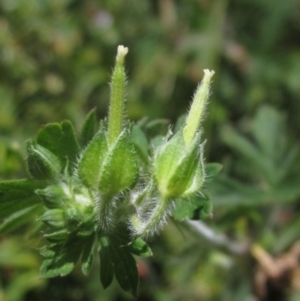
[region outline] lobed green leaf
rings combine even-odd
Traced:
[[[100,261],[101,266],[100,270],[101,282],[104,288],[108,287],[111,283],[114,275],[122,289],[129,292],[135,296],[137,292],[138,282],[138,274],[137,265],[135,260],[131,253],[137,253],[147,255],[151,252],[149,248],[145,246],[145,244],[142,240],[134,241],[132,245],[129,240],[130,238],[127,232],[118,228],[116,232],[108,236],[102,236],[100,239]]]
[[[4,181],[0,182],[0,218],[4,218],[14,213],[24,209],[32,206],[41,202],[41,200],[39,196],[35,194],[35,190],[45,187],[45,182],[41,181],[35,181],[24,179],[20,180],[16,180]]]
[[[83,243],[84,241],[75,236],[74,237],[70,237],[66,243],[51,246],[48,250],[44,250],[42,253],[46,258],[43,262],[41,266],[40,271],[41,277],[48,278],[52,278],[58,276],[65,276],[69,274],[74,268],[81,255],[83,247]]]
[[[62,166],[66,166],[68,161],[72,164],[76,163],[79,153],[79,147],[78,143],[73,126],[70,121],[64,121],[60,124],[56,123],[52,123],[48,124],[41,129],[38,134],[37,139],[38,144],[39,144],[53,153],[61,162]]]
[[[134,240],[129,246],[129,250],[131,253],[141,257],[148,257],[152,256],[152,252],[150,248],[146,242],[142,239],[138,237],[134,239]]]
[[[114,260],[114,273],[116,278],[122,289],[131,293],[136,297],[137,292],[138,282],[138,274],[137,265],[135,260],[131,254],[126,249],[121,247],[115,242],[112,242],[113,248],[111,249]]]

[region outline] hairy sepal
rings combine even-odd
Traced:
[[[78,163],[78,175],[81,180],[85,185],[89,187],[96,188],[99,182],[100,174],[102,167],[103,162],[108,151],[108,146],[106,138],[104,126],[102,125],[98,132],[83,152],[80,159]]]
[[[124,129],[116,141],[111,147],[104,160],[100,175],[98,188],[100,192],[106,195],[116,195],[121,192],[133,186],[137,179],[139,170],[138,168],[137,157],[134,145],[132,142],[129,129]]]
[[[204,180],[204,163],[202,157],[202,149],[200,146],[201,133],[199,131],[196,135],[189,146],[186,146],[182,133],[182,131],[178,131],[174,136],[157,150],[154,158],[153,169],[154,178],[159,191],[163,197],[168,199],[186,196],[190,195],[200,190]]]

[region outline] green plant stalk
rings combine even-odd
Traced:
[[[153,180],[151,179],[148,184],[141,193],[136,199],[134,202],[134,205],[137,207],[141,207],[146,200],[147,202],[147,198],[153,189]]]
[[[124,65],[124,58],[128,52],[128,48],[124,47],[125,46],[119,45],[116,60],[116,64],[112,75],[111,90],[110,102],[108,124],[108,144],[112,145],[118,137],[121,132],[123,123],[124,107],[125,97],[126,75]]]
[[[100,227],[100,230],[104,231],[106,233],[110,232],[113,228],[115,224],[114,219],[113,209],[114,209],[112,205],[112,197],[108,196],[102,195],[100,201],[98,205],[99,206],[97,219]]]
[[[135,234],[140,236],[147,237],[152,235],[160,229],[166,218],[168,214],[170,205],[170,200],[168,199],[160,199],[158,203],[156,205],[151,212],[149,217],[147,221],[145,222],[140,221],[140,220],[137,215],[133,216],[132,219],[132,226],[133,224]]]
[[[186,146],[189,146],[192,140],[200,126],[201,120],[203,116],[209,95],[210,81],[215,72],[204,68],[204,76],[202,81],[200,85],[199,85],[193,98],[193,101],[186,120],[186,124],[183,130],[183,134]]]

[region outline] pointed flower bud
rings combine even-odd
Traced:
[[[122,129],[123,123],[126,77],[124,65],[124,60],[129,49],[121,45],[118,48],[115,67],[112,75],[111,92],[109,115],[107,133],[103,125],[84,151],[78,164],[78,174],[80,179],[86,186],[99,191],[103,195],[112,197],[129,188],[135,183],[138,175],[138,171],[137,156],[134,145],[132,141],[130,132],[128,128]]]
[[[40,220],[49,225],[58,228],[63,228],[65,225],[65,218],[64,211],[61,209],[52,209],[45,211],[45,212],[40,218]]]
[[[39,189],[34,192],[41,197],[45,206],[50,209],[61,208],[68,199],[61,185],[50,185],[43,189]]]
[[[204,70],[205,75],[201,84],[196,91],[190,110],[188,114],[185,126],[180,130],[169,140],[156,151],[153,164],[153,172],[154,178],[161,196],[165,199],[190,196],[200,190],[203,184],[205,175],[204,172],[203,152],[200,146],[200,133],[199,129],[201,120],[207,101],[209,94],[210,81],[215,71]]]

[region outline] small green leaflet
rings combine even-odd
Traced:
[[[181,198],[175,201],[175,206],[172,212],[172,215],[175,219],[180,221],[186,219],[186,218],[191,219],[201,219],[206,218],[211,216],[212,210],[212,204],[210,199],[208,195],[203,193],[202,194],[202,195],[195,196],[188,198]]]
[[[209,163],[205,165],[205,176],[210,180],[214,178],[218,175],[222,168],[222,165],[218,163]]]
[[[153,255],[147,244],[141,239],[137,238],[130,242],[130,237],[124,232],[120,231],[110,235],[102,235],[99,240],[100,244],[100,277],[103,287],[106,288],[110,285],[113,279],[113,275],[115,275],[116,279],[123,290],[127,291],[136,296],[138,284],[138,272],[136,262],[131,253],[141,256],[147,257]]]
[[[65,276],[69,274],[74,268],[77,262],[81,256],[82,268],[83,272],[87,274],[89,270],[92,263],[94,244],[94,234],[86,238],[80,238],[75,235],[68,238],[68,240],[62,243],[54,244],[51,245],[42,250],[41,254],[45,259],[42,264],[40,271],[41,276],[46,278],[50,278],[58,276]]]
[[[100,270],[100,278],[104,288],[108,287],[111,283],[113,278],[113,273],[116,278],[122,289],[131,293],[136,296],[137,292],[138,280],[138,273],[137,266],[135,260],[129,251],[127,246],[122,244],[122,243],[117,236],[105,236],[100,238],[100,247],[101,245],[100,254],[101,263]]]
[[[141,257],[148,257],[152,256],[152,252],[150,248],[145,241],[138,237],[134,239],[134,241],[130,244],[129,245],[129,250],[131,253]]]

